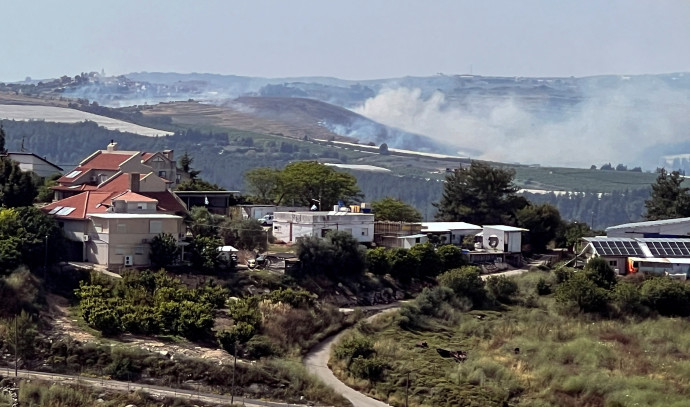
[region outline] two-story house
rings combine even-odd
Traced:
[[[100,185],[120,174],[134,173],[145,174],[153,173],[164,180],[171,187],[180,183],[188,177],[175,163],[173,150],[165,150],[161,152],[152,153],[137,151],[127,151],[119,150],[117,142],[111,141],[105,150],[98,150],[85,159],[75,168],[58,179],[58,185],[51,188],[55,191],[55,200],[59,200],[85,191],[98,189]]]
[[[150,265],[149,254],[149,241],[161,233],[169,233],[179,239],[183,237],[186,229],[182,219],[187,210],[184,204],[168,187],[168,181],[151,172],[147,174],[131,173],[120,173],[112,177],[92,190],[87,190],[52,203],[42,209],[56,218],[71,244],[68,253],[69,260],[82,261],[104,265],[110,269],[116,270],[128,266],[146,266]]]

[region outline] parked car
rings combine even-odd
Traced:
[[[273,224],[273,220],[274,218],[273,214],[269,214],[265,215],[261,218],[259,220],[263,226],[268,226]]]

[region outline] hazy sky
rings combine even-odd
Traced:
[[[335,1],[317,0],[233,1],[229,0],[99,1],[19,1],[1,0],[3,17],[0,26],[0,82],[21,80],[28,76],[38,79],[104,69],[108,75],[138,71],[201,72],[273,77],[294,76],[332,76],[349,79],[364,79],[400,76],[469,73],[484,75],[528,76],[582,76],[611,73],[632,74],[690,71],[690,0],[614,0],[537,1],[533,0],[430,0],[351,0]]]

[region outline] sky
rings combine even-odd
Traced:
[[[690,37],[690,0],[574,0],[570,1],[536,0],[426,0],[346,0],[338,1],[308,0],[240,1],[229,0],[99,1],[21,1],[0,0],[3,12],[0,27],[0,47],[3,61],[0,65],[0,81],[9,82],[28,78],[43,79],[103,70],[110,76],[132,72],[197,72],[266,77],[328,76],[346,79],[365,79],[469,73],[490,76],[586,76],[604,74],[649,74],[690,71],[690,54],[687,41]]]

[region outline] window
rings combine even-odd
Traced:
[[[117,233],[127,233],[127,228],[125,223],[118,223],[117,226],[116,231],[117,229]]]
[[[617,260],[610,260],[609,263],[609,265],[613,267],[617,267]]]
[[[415,243],[420,243],[421,239],[422,238],[417,237],[416,239],[415,237]]]
[[[99,222],[98,223],[94,223],[94,227],[97,233],[98,232],[103,232],[103,224]]]
[[[368,235],[368,230],[367,228],[363,228],[361,234],[363,236],[368,236],[369,234]]]
[[[144,246],[138,245],[139,246],[135,246],[135,250],[134,250],[136,255],[143,255],[145,254],[145,250]]]
[[[139,202],[141,203],[137,203],[137,209],[140,210],[146,210],[147,208],[147,203],[143,202]]]
[[[150,222],[150,228],[149,233],[154,234],[158,234],[162,233],[162,221],[152,220]]]
[[[116,246],[115,250],[115,254],[118,255],[124,255],[125,249],[123,246]]]
[[[164,178],[166,177],[166,171],[158,171],[158,176]]]

